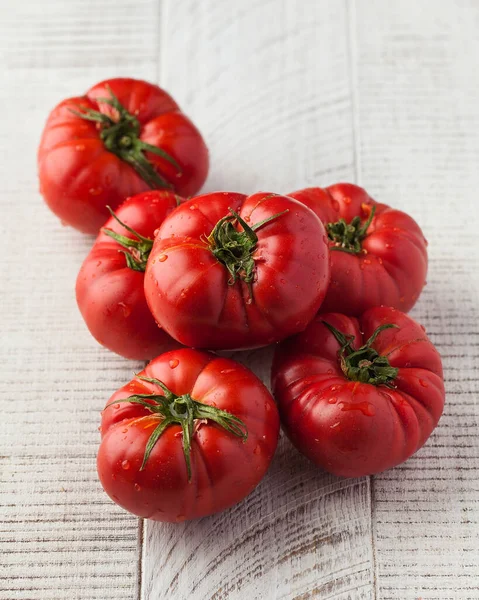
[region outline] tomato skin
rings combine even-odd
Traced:
[[[150,310],[162,327],[175,339],[188,346],[213,349],[237,349],[263,346],[277,341],[305,328],[319,308],[325,295],[329,279],[329,252],[324,227],[309,209],[288,197],[260,192],[251,196],[229,192],[217,192],[196,197],[187,201],[165,220],[155,240],[145,274],[145,293]],[[252,298],[248,286],[241,278],[231,285],[232,278],[226,267],[213,255],[207,239],[218,221],[230,213],[230,209],[236,211],[251,227],[269,217],[287,211],[257,230],[258,241],[253,256],[255,263],[255,279],[251,284]]]
[[[104,142],[100,138],[99,124],[82,118],[70,111],[82,112],[86,109],[96,110],[108,115],[114,115],[114,110],[108,105],[97,100],[110,97],[109,88],[129,112],[137,118],[141,126],[140,139],[154,146],[160,147],[176,160],[181,168],[181,173],[165,159],[150,152],[144,153],[147,158],[173,187],[173,191],[181,195],[188,196],[198,192],[206,179],[209,161],[207,148],[199,132],[190,120],[182,113],[174,100],[158,86],[139,80],[124,78],[105,80],[91,88],[84,96],[70,98],[62,102],[50,113],[42,135],[38,153],[38,166],[41,192],[50,209],[66,224],[86,233],[95,234],[108,217],[107,205],[115,210],[125,198],[150,189],[149,185],[140,177],[133,167],[105,148]]]
[[[262,382],[248,369],[232,360],[185,348],[166,353],[153,360],[140,374],[161,380],[172,392],[179,395],[188,393],[199,402],[212,405],[229,412],[242,419],[247,428],[248,436],[246,442],[209,421],[196,427],[191,449],[192,478],[189,482],[182,445],[182,433],[180,425],[169,425],[156,443],[146,463],[144,470],[140,470],[147,442],[153,428],[160,421],[141,405],[118,402],[133,394],[162,393],[157,385],[136,378],[113,394],[102,414],[102,440],[99,450],[97,463],[100,480],[107,494],[118,504],[135,515],[160,521],[175,522],[202,517],[225,509],[242,500],[258,485],[268,468],[276,448],[279,434],[279,418],[274,400]]]
[[[77,304],[88,328],[95,339],[108,349],[127,358],[139,360],[148,360],[162,352],[178,347],[177,343],[163,330],[157,325],[148,308],[144,294],[144,272],[137,271],[128,267],[123,248],[102,230],[108,229],[132,239],[133,235],[120,225],[114,218],[110,217],[100,232],[91,250],[85,259],[77,277],[76,286]],[[128,199],[117,209],[116,214],[122,221],[144,236],[153,239],[155,230],[159,227],[169,213],[173,211],[182,199],[170,192],[162,191],[150,191],[139,194]]]
[[[407,315],[393,308],[375,307],[358,318],[332,313],[317,316],[305,331],[280,345],[276,352],[272,373],[272,385],[284,429],[296,448],[320,467],[336,475],[347,477],[355,477],[377,473],[393,467],[405,461],[425,443],[436,426],[442,413],[445,396],[441,358],[421,326]],[[355,350],[367,340],[378,326],[388,323],[395,324],[399,327],[383,330],[372,345],[382,355],[387,355],[391,366],[399,369],[393,389],[383,385],[378,386],[349,380],[342,372],[338,357],[339,343],[322,322],[323,319],[346,334],[356,336],[353,345]]]
[[[331,280],[328,292],[321,308],[322,312],[337,312],[357,317],[370,308],[381,305],[394,307],[406,313],[415,305],[425,283],[427,268],[427,243],[421,230],[415,221],[407,214],[374,201],[363,188],[352,184],[342,183],[324,188],[308,188],[288,194],[309,207],[321,220],[325,226],[342,218],[349,222],[358,214],[363,221],[367,219],[372,206],[377,208],[362,245],[363,251],[357,255],[337,250],[331,251]],[[330,249],[335,243],[329,240]]]

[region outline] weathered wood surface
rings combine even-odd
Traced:
[[[113,389],[127,379],[138,366],[99,348],[88,334],[75,304],[74,287],[77,272],[92,240],[61,226],[40,199],[36,174],[36,150],[47,112],[62,98],[83,92],[94,82],[113,75],[126,74],[155,79],[157,72],[158,34],[158,3],[154,0],[47,1],[25,0],[18,2],[0,1],[0,62],[2,66],[0,154],[0,205],[3,257],[0,263],[1,299],[0,402],[2,418],[0,425],[0,596],[3,600],[130,599],[138,597],[139,521],[118,508],[103,494],[95,473],[95,457],[98,440],[99,411]]]
[[[240,3],[190,0],[170,4],[163,13],[162,48],[166,47],[160,70],[160,84],[174,91],[180,103],[186,106],[205,133],[212,152],[212,169],[206,188],[248,192],[256,190],[289,192],[311,182],[355,179],[355,159],[352,102],[347,32],[348,16],[346,4],[321,0],[308,3],[244,1]],[[371,598],[374,577],[371,538],[371,516],[369,480],[341,481],[320,473],[295,453],[287,440],[283,439],[270,471],[263,483],[244,503],[220,515],[177,527],[146,523],[143,569],[144,598],[244,599],[336,597],[360,599]],[[269,382],[269,352],[252,353],[244,360]]]
[[[0,136],[2,186],[0,200],[3,257],[0,263],[1,292],[0,465],[0,600],[216,599],[455,600],[479,600],[478,374],[478,249],[476,235],[479,144],[478,102],[479,4],[472,0],[386,0],[244,0],[240,3],[217,0],[170,0],[24,1],[1,4],[0,36],[2,126]],[[412,213],[422,225],[430,242],[429,282],[413,314],[424,323],[444,357],[448,395],[445,415],[428,445],[404,465],[372,479],[342,480],[315,471],[283,438],[268,477],[244,503],[218,516],[176,526],[141,522],[117,509],[102,492],[95,475],[98,415],[106,397],[139,366],[97,347],[84,327],[74,301],[73,281],[91,241],[59,225],[38,196],[35,167],[36,145],[48,110],[61,98],[85,89],[98,79],[123,74],[155,80],[171,91],[204,132],[211,149],[212,170],[205,189],[290,191],[303,186],[345,180],[363,183],[376,197]],[[268,380],[269,350],[236,355]]]
[[[355,57],[356,120],[358,127],[359,181],[383,199],[402,207],[420,222],[429,241],[430,263],[427,286],[412,315],[423,323],[443,357],[447,392],[445,414],[428,444],[405,464],[373,479],[373,526],[377,567],[377,597],[382,600],[479,599],[479,412],[477,403],[479,343],[478,310],[479,291],[477,230],[479,213],[476,191],[479,183],[479,82],[475,62],[479,53],[479,4],[475,2],[444,2],[407,0],[399,3],[359,1],[353,15],[352,30],[356,39]]]

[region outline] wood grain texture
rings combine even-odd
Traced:
[[[479,145],[478,81],[475,62],[479,51],[479,4],[473,0],[302,0],[246,0],[242,2],[173,0],[25,0],[3,4],[0,22],[1,106],[5,116],[0,133],[0,227],[4,251],[0,265],[0,409],[0,600],[216,599],[353,600],[479,600],[479,535],[478,352],[477,201]],[[379,199],[410,212],[423,227],[430,244],[429,282],[413,314],[424,324],[443,356],[447,382],[447,405],[439,427],[427,445],[406,464],[372,479],[341,480],[317,471],[283,439],[267,478],[246,501],[218,516],[176,526],[141,522],[118,509],[102,492],[95,473],[99,412],[111,391],[129,379],[140,364],[126,361],[96,346],[81,320],[74,300],[74,281],[91,240],[60,226],[41,201],[37,191],[35,152],[47,112],[62,98],[86,89],[95,82],[118,74],[161,81],[203,131],[211,149],[212,169],[205,189],[290,191],[296,188],[342,180],[359,181]],[[234,354],[268,382],[271,350]]]
[[[447,392],[445,412],[439,426],[427,445],[404,465],[374,478],[373,489],[378,591],[380,600],[437,599],[479,599],[479,446],[477,432],[479,412],[476,400],[479,389],[477,367],[479,340],[477,300],[479,296],[477,229],[479,176],[477,166],[479,158],[479,93],[475,63],[479,50],[479,6],[477,2],[441,2],[408,0],[400,3],[359,0],[354,8],[352,28],[356,37],[356,65],[359,137],[360,181],[380,199],[408,211],[419,220],[429,241],[430,262],[428,284],[412,315],[422,322],[443,356]]]
[[[345,4],[326,1],[293,2],[248,0],[240,3],[190,0],[181,3],[163,2],[162,17],[160,83],[171,90],[206,135],[211,151],[212,166],[207,188],[253,192],[258,190],[287,192],[306,184],[355,178],[355,165],[348,41],[348,15]],[[371,511],[368,479],[339,480],[320,472],[297,454],[286,439],[282,439],[269,473],[255,492],[239,505],[219,515],[179,525],[145,523],[145,543],[143,557],[143,599],[148,600],[167,598],[204,600],[281,599],[369,599],[373,597],[373,570],[370,519]],[[271,351],[267,350],[234,355],[269,383]]]
[[[36,148],[48,111],[65,96],[77,95],[101,79],[121,74],[155,79],[157,60],[158,2],[60,1],[3,3],[0,24],[0,53],[2,68],[0,103],[4,115],[0,136],[0,177],[0,225],[4,255],[0,263],[1,299],[0,324],[0,409],[3,415],[0,423],[0,599],[4,600],[87,600],[130,599],[138,597],[139,521],[119,509],[107,498],[97,480],[95,463],[100,410],[111,393],[139,367],[100,348],[87,332],[76,306],[74,288],[77,271],[93,240],[63,227],[44,205],[37,191]]]

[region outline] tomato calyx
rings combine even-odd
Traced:
[[[140,177],[153,189],[173,189],[172,185],[158,173],[154,166],[143,153],[147,151],[159,156],[174,166],[179,174],[181,174],[181,168],[175,159],[162,149],[140,140],[141,126],[139,120],[132,114],[128,112],[111,90],[107,85],[111,98],[97,98],[96,102],[107,104],[114,108],[116,113],[116,118],[96,110],[85,108],[83,112],[74,111],[70,109],[72,113],[83,119],[99,123],[100,127],[100,136],[107,150],[111,152],[133,167]]]
[[[157,394],[135,394],[123,400],[111,403],[126,402],[139,404],[148,409],[153,415],[158,417],[159,423],[153,431],[147,442],[140,471],[144,469],[151,453],[155,445],[163,433],[170,425],[177,424],[182,427],[183,449],[189,482],[191,478],[191,446],[195,431],[195,425],[207,421],[213,421],[225,430],[246,442],[248,435],[245,423],[233,414],[210,405],[204,404],[195,400],[188,393],[180,396],[175,394],[160,380],[137,375],[136,378],[158,385],[163,391],[163,395]]]
[[[119,219],[110,206],[107,207],[111,215],[121,226],[134,235],[136,239],[129,238],[107,228],[101,229],[104,233],[113,239],[126,250],[122,251],[125,256],[128,267],[139,272],[145,272],[147,261],[153,245],[153,240],[140,234]]]
[[[335,222],[328,223],[326,227],[329,239],[334,243],[329,250],[337,250],[353,254],[357,254],[361,252],[362,248],[361,242],[366,237],[368,229],[374,217],[376,206],[373,204],[368,218],[362,227],[360,216],[355,216],[349,224],[342,218]]]
[[[385,324],[378,327],[364,345],[362,345],[357,351],[351,346],[356,336],[350,335],[346,335],[325,321],[321,321],[335,337],[341,347],[338,352],[341,368],[345,376],[352,381],[357,381],[363,383],[368,383],[376,386],[383,385],[390,388],[394,388],[393,382],[398,373],[398,368],[392,367],[389,362],[387,356],[382,356],[371,346],[381,332],[387,329],[398,327],[394,324]]]
[[[255,261],[252,255],[256,249],[258,238],[255,231],[286,213],[289,209],[271,216],[251,226],[237,213],[233,209],[229,208],[230,213],[218,221],[207,239],[211,251],[218,261],[226,267],[230,275],[229,285],[234,285],[238,278],[245,282],[250,290],[255,277]],[[238,231],[235,227],[235,223],[242,225],[243,231]]]

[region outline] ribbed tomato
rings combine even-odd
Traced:
[[[140,80],[117,78],[104,81],[91,88],[85,95],[64,100],[50,114],[44,129],[38,153],[38,163],[41,193],[51,210],[65,223],[87,233],[96,233],[108,216],[106,205],[115,210],[125,198],[150,189],[167,189],[184,196],[195,194],[204,183],[208,170],[208,151],[199,131],[181,111],[175,101],[160,87]]]
[[[305,331],[280,345],[273,364],[272,383],[283,426],[294,445],[317,465],[337,475],[353,477],[377,473],[402,463],[424,444],[437,424],[443,409],[445,394],[440,355],[425,333],[424,328],[407,315],[393,308],[377,307],[366,312],[358,319],[335,313],[318,315]]]
[[[97,461],[99,477],[105,490],[116,503],[136,515],[154,520],[176,522],[205,516],[225,509],[240,501],[258,485],[267,470],[276,449],[279,431],[279,418],[274,401],[267,389],[251,371],[232,360],[189,349],[180,349],[159,356],[129,383],[113,394],[102,414],[102,438]]]
[[[217,192],[193,198],[183,204],[166,219],[156,237],[145,275],[145,292],[148,304],[157,322],[175,339],[188,346],[215,349],[235,349],[268,345],[304,329],[320,307],[329,281],[329,253],[324,227],[312,211],[302,204],[288,197],[269,193],[259,193],[249,196],[237,193]]]
[[[321,220],[327,230],[331,255],[331,282],[321,312],[333,311],[358,316],[368,309],[378,305],[390,306],[408,312],[416,302],[425,284],[427,269],[427,243],[421,230],[415,221],[405,213],[374,201],[363,188],[351,184],[341,183],[325,188],[309,188],[288,194],[309,207]]]
[[[136,195],[126,200],[109,219],[101,230],[92,248],[84,261],[77,277],[76,288],[77,303],[87,326],[97,341],[111,350],[127,358],[142,360],[150,359],[162,352],[178,347],[178,343],[156,324],[148,308],[144,293],[144,272],[147,259],[153,244],[154,233],[160,226],[168,214],[183,200],[169,191],[152,191]]]

